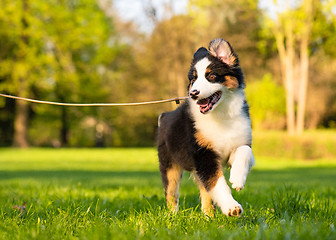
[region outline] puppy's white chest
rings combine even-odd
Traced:
[[[215,109],[207,114],[200,113],[198,105],[194,102],[190,102],[191,111],[194,121],[195,127],[210,144],[219,155],[223,161],[227,160],[233,150],[242,145],[251,145],[252,140],[251,129],[251,125],[249,117],[244,113],[243,108],[245,97],[243,92],[231,92],[228,91],[224,92],[221,100]]]
[[[217,119],[210,116],[206,116],[206,118],[198,119],[195,122],[195,126],[198,131],[203,135],[205,139],[210,142],[216,152],[220,155],[222,160],[225,161],[227,160],[231,152],[240,146],[245,145],[251,145],[251,134],[250,121],[245,117],[241,116],[237,116],[233,118],[224,119],[218,118]]]

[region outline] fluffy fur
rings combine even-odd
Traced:
[[[158,151],[162,180],[168,207],[173,211],[178,211],[179,184],[184,170],[193,172],[200,189],[202,211],[209,216],[213,214],[212,201],[219,206],[223,213],[229,216],[240,216],[243,211],[242,206],[231,196],[231,190],[223,176],[222,165],[227,165],[231,167],[229,180],[236,191],[243,189],[249,169],[254,165],[254,159],[251,147],[252,140],[249,110],[243,90],[245,86],[243,73],[240,67],[238,57],[229,43],[222,39],[216,39],[210,42],[208,50],[203,47],[195,51],[188,76],[189,80],[188,90],[190,97],[187,101],[174,111],[161,114],[159,118],[158,145]]]

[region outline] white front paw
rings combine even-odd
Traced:
[[[243,211],[243,209],[241,205],[237,202],[234,200],[229,203],[225,204],[225,207],[222,207],[221,209],[224,214],[228,216],[234,216],[238,217],[242,215]]]
[[[236,191],[239,191],[244,188],[244,186],[246,179],[246,174],[243,173],[243,174],[237,171],[234,170],[236,169],[231,169],[230,176],[229,182],[230,181],[232,185],[233,190],[234,189],[236,189]]]
[[[239,191],[244,188],[245,180],[246,182],[247,175],[250,169],[254,164],[254,159],[252,151],[250,147],[245,145],[237,148],[235,154],[233,155],[234,157],[233,161],[231,161],[230,181],[232,185],[232,188],[237,190],[238,191]]]
[[[220,176],[222,177],[219,177],[216,184],[214,188],[209,191],[209,194],[211,198],[221,209],[224,214],[228,216],[239,216],[242,214],[243,210],[240,204],[236,201],[234,199],[231,194],[231,191],[225,180],[224,176]]]

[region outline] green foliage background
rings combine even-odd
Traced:
[[[192,54],[201,46],[207,46],[211,39],[221,37],[231,42],[240,59],[241,65],[245,74],[247,98],[250,104],[253,128],[257,130],[285,130],[284,92],[274,40],[269,30],[264,12],[258,0],[244,1],[229,0],[189,1],[185,14],[176,15],[168,9],[165,17],[149,16],[155,22],[153,31],[146,33],[139,32],[137,22],[124,22],[113,8],[104,1],[88,0],[73,1],[39,0],[5,0],[0,2],[0,92],[4,93],[45,100],[67,102],[132,102],[162,99],[186,95],[187,73]],[[176,109],[176,104],[165,104],[146,107],[112,108],[66,108],[34,104],[30,104],[27,123],[29,144],[33,146],[81,146],[85,147],[100,146],[154,146],[158,115],[162,112]],[[306,116],[306,128],[334,128],[336,120],[335,81],[336,67],[334,38],[336,18],[332,8],[334,0],[327,0],[316,5],[317,10],[310,47],[311,63]],[[14,125],[16,104],[13,100],[0,98],[0,146],[10,146],[13,142]]]
[[[249,84],[246,90],[247,100],[250,106],[251,112],[251,120],[253,124],[253,128],[257,130],[266,129],[285,129],[285,115],[286,111],[285,106],[285,92],[283,88],[276,83],[273,79],[271,74],[267,74],[259,81],[255,81]]]

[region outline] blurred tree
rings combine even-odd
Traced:
[[[194,50],[192,29],[189,24],[191,20],[189,16],[173,16],[171,17],[158,21],[152,33],[143,41],[137,41],[131,48],[132,58],[131,56],[128,67],[123,75],[128,81],[124,83],[125,95],[119,99],[127,102],[128,101],[146,101],[169,98],[187,95],[187,73],[190,61]],[[119,109],[119,115],[115,117],[116,123],[114,136],[121,144],[134,145],[154,145],[157,123],[157,118],[160,113],[176,107],[176,103],[170,104],[155,105],[138,107],[124,108]]]
[[[22,69],[20,65],[15,66],[18,67],[18,72],[16,77],[18,86],[17,87],[17,91],[19,95],[24,97],[27,96],[28,88],[27,78],[29,73],[30,66],[23,63],[28,59],[29,55],[27,50],[29,42],[29,35],[27,34],[29,26],[28,20],[28,16],[29,6],[28,0],[21,0],[21,15],[19,20],[21,24],[18,33],[19,40],[18,44],[20,48],[17,52],[15,57],[17,62],[19,62],[19,64],[23,64]],[[19,147],[28,147],[27,134],[28,103],[22,101],[17,101],[16,103],[14,127],[14,138],[13,145]]]
[[[36,28],[37,23],[32,14],[34,8],[32,2],[28,0],[21,0],[19,1],[2,1],[0,9],[0,36],[1,42],[0,46],[1,50],[0,59],[0,77],[2,80],[0,83],[0,89],[6,92],[24,97],[30,97],[30,89],[32,85],[39,85],[38,76],[45,76],[45,72],[43,69],[48,59],[43,55],[42,51],[44,44],[41,38],[41,33],[40,29]],[[13,146],[28,147],[27,135],[28,113],[28,103],[21,101],[16,101],[15,108],[14,133]]]
[[[80,1],[52,1],[44,4],[43,8],[48,9],[42,17],[45,23],[49,24],[46,30],[47,38],[53,58],[52,67],[52,77],[55,82],[54,86],[55,100],[60,102],[91,101],[95,101],[105,99],[108,93],[103,87],[99,73],[99,69],[104,68],[114,58],[108,59],[115,48],[113,36],[114,32],[112,22],[100,8],[97,2],[93,0],[84,0]],[[69,107],[61,107],[61,126],[60,133],[61,145],[68,145],[69,141],[69,130],[71,122],[69,114],[74,114]]]
[[[67,1],[20,0],[15,1],[2,1],[0,11],[1,40],[0,49],[0,90],[24,97],[42,97],[52,100],[67,102],[81,101],[88,102],[108,100],[111,84],[111,77],[105,77],[109,71],[117,72],[121,61],[115,61],[125,49],[124,44],[119,44],[113,25],[112,18],[105,13],[95,0]],[[59,119],[61,124],[57,124],[60,128],[60,141],[62,145],[67,145],[69,141],[69,128],[87,114],[95,115],[99,110],[95,109],[51,108],[42,106],[32,105],[32,111],[41,115],[45,111],[55,118],[47,118],[52,121]],[[27,137],[28,109],[28,104],[16,100],[16,110],[14,130],[14,145],[23,147],[28,145]],[[30,133],[38,134],[35,130]],[[35,120],[33,123],[39,125]]]
[[[315,30],[320,29],[322,24],[325,27],[330,24],[325,21],[325,17],[332,15],[332,11],[324,11],[324,13],[319,15],[325,4],[331,1],[325,1],[305,0],[297,2],[286,0],[284,5],[284,1],[275,1],[277,12],[270,15],[264,14],[265,29],[270,29],[274,36],[279,56],[283,80],[286,90],[286,112],[287,118],[286,123],[287,129],[290,134],[302,132],[305,126],[305,121],[308,83],[309,75],[309,62],[313,54],[316,54],[316,49],[323,47],[328,41],[314,38],[314,34],[321,37],[321,32]]]
[[[336,4],[336,0],[325,0],[320,2],[320,4],[316,11],[316,18],[313,25],[311,48],[311,75],[307,103],[307,126],[315,129],[318,124],[322,127],[330,127],[335,128],[336,124],[336,90],[336,77],[335,79],[336,71],[336,13],[335,8]]]
[[[282,68],[282,72],[286,88],[287,129],[291,135],[295,132],[299,133],[303,132],[306,96],[308,77],[308,67],[309,63],[308,54],[308,44],[310,39],[313,17],[313,0],[307,0],[303,1],[302,8],[295,11],[291,9],[289,0],[286,3],[286,9],[283,16],[279,16],[273,29],[276,41]],[[299,93],[297,99],[298,104],[297,107],[297,116],[295,116],[295,79],[297,79],[298,89]],[[294,69],[298,68],[299,73],[297,76]],[[299,26],[298,21],[303,21],[303,24]],[[296,66],[297,62],[299,66]],[[297,45],[297,51],[296,48],[296,43]]]
[[[180,15],[162,21],[158,23],[145,45],[145,53],[140,55],[145,55],[145,61],[141,62],[141,67],[145,72],[147,76],[151,78],[149,84],[156,82],[158,85],[154,85],[153,96],[161,98],[180,96],[185,96],[187,92],[187,73],[191,59],[196,47],[195,48],[194,30],[189,23],[193,20],[189,17]],[[156,87],[160,84],[160,90]]]

